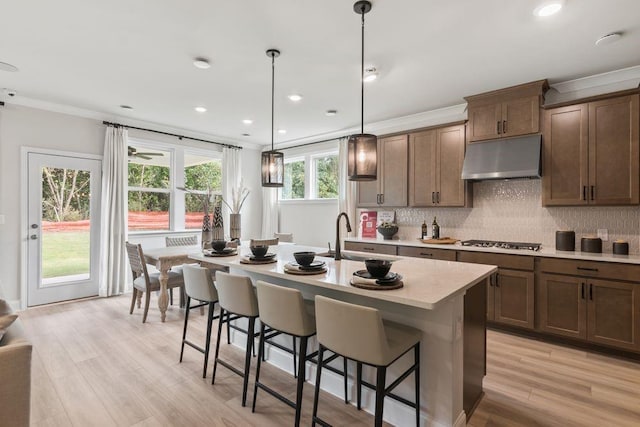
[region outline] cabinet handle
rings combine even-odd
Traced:
[[[495,278],[495,286],[496,288],[500,287],[499,282],[499,275],[500,274],[496,273]]]
[[[594,272],[598,272],[598,269],[596,268],[582,267],[578,266],[577,269],[578,270]]]
[[[377,194],[377,204],[381,204],[381,194]]]
[[[505,119],[502,123],[502,134],[507,133],[507,122]]]
[[[432,192],[432,204],[435,204],[435,192]]]
[[[581,284],[581,299],[585,300],[585,284],[583,281]]]
[[[592,300],[593,300],[593,284],[590,284],[589,287],[589,299]]]
[[[431,257],[434,255],[431,253],[420,252],[420,255],[423,256],[427,256]]]
[[[363,247],[362,249],[365,251],[374,251],[374,248],[370,247]]]
[[[437,192],[436,193],[436,201],[438,205],[440,202],[440,195],[439,191]]]
[[[582,196],[582,200],[585,201],[587,200],[586,191],[587,193],[587,186],[583,186]]]
[[[501,121],[497,121],[497,126],[496,128],[497,134],[501,134]]]
[[[384,194],[379,195],[381,196],[381,203],[379,204],[384,204]]]
[[[590,188],[591,198],[592,201],[595,200],[595,187],[593,184]]]

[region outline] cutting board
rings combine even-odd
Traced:
[[[441,237],[443,238],[435,239],[417,239],[419,240],[423,243],[428,244],[455,244],[459,240],[448,237]]]

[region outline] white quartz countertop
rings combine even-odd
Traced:
[[[635,254],[629,255],[616,255],[609,253],[589,253],[578,251],[559,251],[552,248],[548,248],[542,247],[540,251],[478,247],[468,246],[464,246],[459,243],[453,244],[424,244],[419,239],[411,240],[381,240],[370,238],[346,238],[345,241],[364,243],[372,243],[399,246],[406,246],[450,250],[459,250],[490,253],[495,253],[519,255],[556,258],[560,258],[576,260],[610,262],[632,264],[640,264],[640,255]]]
[[[240,258],[251,254],[248,246],[240,246],[238,255],[226,257],[208,257],[199,252],[188,255],[191,259],[235,268],[277,278],[340,291],[352,294],[361,295],[380,300],[426,309],[434,309],[452,297],[458,295],[496,272],[498,267],[479,264],[473,264],[406,257],[395,257],[391,271],[402,275],[404,285],[401,289],[387,290],[368,290],[355,287],[349,284],[354,272],[365,269],[364,262],[347,260],[336,261],[331,258],[321,257],[315,258],[326,262],[328,272],[315,275],[296,275],[285,273],[284,266],[289,262],[295,262],[293,252],[310,250],[320,253],[326,250],[322,248],[313,248],[297,245],[279,245],[270,247],[269,252],[277,252],[277,262],[269,264],[240,264]],[[371,258],[372,254],[362,253],[366,258]],[[353,251],[344,251],[344,253],[361,254]]]

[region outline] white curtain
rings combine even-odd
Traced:
[[[241,173],[240,150],[227,147],[223,148],[222,166],[223,174],[224,174],[223,183],[222,196],[227,203],[231,204],[232,190],[238,188],[242,176]],[[225,236],[230,234],[229,214],[231,213],[227,207],[223,203],[224,218],[226,219],[224,222]]]
[[[278,188],[263,187],[263,193],[262,226],[262,238],[268,239],[269,238],[273,238],[274,233],[278,231]]]
[[[358,218],[356,216],[356,182],[350,181],[348,179],[348,164],[347,147],[348,137],[340,138],[339,145],[339,194],[338,199],[340,212],[346,212],[350,220],[352,227],[352,233],[349,233],[349,236],[356,236],[359,222]],[[346,228],[341,231],[341,236],[347,236]],[[343,225],[346,222],[342,221]]]
[[[106,297],[120,294],[125,291],[127,265],[125,243],[127,236],[127,201],[126,182],[128,163],[127,155],[128,133],[125,128],[107,126],[106,131],[102,170],[101,219],[100,246],[101,246],[99,277],[99,296]]]

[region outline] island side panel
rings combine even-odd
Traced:
[[[486,312],[487,296],[486,292],[487,280],[485,280],[467,290],[464,299],[464,334],[463,389],[463,407],[468,420],[479,403],[483,395],[482,383],[486,372]]]

